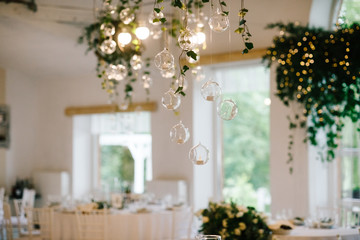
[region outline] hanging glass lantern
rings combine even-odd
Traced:
[[[172,69],[165,70],[161,70],[160,72],[162,77],[165,78],[172,78],[175,74],[175,68],[170,68]]]
[[[169,89],[164,95],[162,98],[162,104],[165,108],[169,110],[173,110],[177,109],[180,105],[181,103],[181,99],[179,95],[175,93],[173,89]]]
[[[161,70],[166,70],[170,69],[174,67],[174,58],[172,54],[168,51],[169,50],[165,48],[155,56],[154,62],[156,67]]]
[[[228,29],[229,25],[229,20],[228,16],[224,13],[218,8],[217,8],[214,14],[210,17],[209,22],[208,21],[210,28],[215,32],[219,32],[217,33],[223,32]]]
[[[143,84],[143,88],[147,89],[151,87],[150,86],[152,85],[153,82],[152,79],[149,75],[150,74],[144,74],[142,77]]]
[[[119,105],[119,109],[122,111],[126,111],[128,108],[130,104],[130,98],[126,97],[123,102],[122,101]]]
[[[191,30],[187,28],[185,30],[181,31],[180,36],[179,34],[178,41],[179,45],[183,50],[188,51],[192,50],[196,45],[197,43],[197,38],[195,33]]]
[[[238,108],[236,104],[230,99],[226,99],[219,102],[219,103],[217,107],[217,113],[221,119],[222,118],[224,120],[231,120],[235,118],[238,112]]]
[[[115,52],[116,48],[116,42],[110,38],[105,40],[101,43],[100,48],[101,52],[105,53],[106,54],[111,54]]]
[[[203,68],[200,66],[196,66],[198,67],[193,68],[191,71],[194,81],[195,80],[199,82],[200,82],[205,79],[205,74]]]
[[[201,94],[204,99],[208,101],[213,101],[221,95],[221,89],[218,83],[210,80],[211,81],[208,81],[204,84],[203,85],[201,89]]]
[[[133,56],[130,61],[130,63],[131,67],[135,70],[140,70],[142,68],[142,64],[143,64],[140,56],[138,55],[133,55]]]
[[[119,64],[115,66],[115,65],[112,66],[113,70],[113,78],[118,81],[120,81],[126,78],[128,74],[128,72],[125,66],[121,64]]]
[[[159,40],[162,35],[162,30],[160,26],[157,26],[153,25],[150,29],[150,35],[151,35],[153,39],[157,40],[158,38]]]
[[[111,23],[103,23],[102,25],[101,23],[100,29],[104,36],[109,37],[115,34],[115,28],[113,24]]]
[[[152,11],[149,16],[148,19],[149,23],[153,25],[160,25],[161,23],[160,19],[163,18],[164,18],[164,14],[160,11],[158,14],[156,11]],[[155,19],[158,19],[156,20],[155,21],[154,23],[154,18]]]
[[[188,141],[190,134],[188,128],[186,128],[183,124],[181,120],[179,123],[172,127],[171,131],[170,132],[170,137],[171,141],[176,143],[178,144],[182,144]]]
[[[119,13],[119,17],[122,22],[127,25],[128,24],[132,22],[135,18],[135,14],[134,14],[133,10],[130,9],[130,8],[126,8],[124,9]]]
[[[209,159],[209,150],[203,145],[199,142],[200,143],[196,145],[190,149],[189,154],[189,159],[196,165],[203,165],[207,163]]]

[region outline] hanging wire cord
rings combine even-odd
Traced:
[[[37,10],[37,3],[36,5],[35,0],[0,0],[0,2],[5,2],[6,4],[11,3],[15,3],[22,4],[26,5],[28,9],[34,12],[38,11]]]

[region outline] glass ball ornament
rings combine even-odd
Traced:
[[[143,62],[142,61],[141,57],[138,55],[133,55],[133,56],[130,61],[130,63],[131,67],[135,70],[140,70],[142,67]]]
[[[205,79],[205,74],[203,68],[200,66],[196,66],[198,67],[193,68],[191,71],[194,81],[195,80],[199,82],[200,82]]]
[[[120,64],[117,65],[113,67],[114,69],[113,73],[114,75],[114,79],[118,81],[120,81],[126,78],[128,74],[128,70],[127,69],[124,65]]]
[[[161,70],[160,72],[162,77],[165,78],[173,78],[175,75],[175,68],[174,67],[167,70]]]
[[[129,8],[126,8],[120,11],[122,12],[119,13],[119,17],[122,22],[127,25],[128,24],[132,22],[135,18],[135,15],[133,11]]]
[[[162,34],[163,34],[160,26],[157,26],[153,25],[150,30],[150,34],[152,37],[152,38],[156,40],[161,38]]]
[[[115,34],[115,26],[111,23],[103,23],[102,25],[101,23],[100,29],[102,32],[104,36],[109,37]]]
[[[217,9],[215,13],[211,16],[208,23],[212,31],[220,33],[226,31],[229,27],[229,19],[227,15],[220,11],[220,9]]]
[[[214,101],[220,96],[222,91],[221,88],[218,83],[210,80],[203,84],[203,85],[201,89],[201,94],[204,99],[208,101]]]
[[[190,137],[190,134],[188,128],[186,128],[183,124],[181,120],[180,122],[171,128],[170,133],[170,137],[171,141],[176,143],[179,144],[183,144],[187,142]]]
[[[209,150],[203,145],[199,142],[200,143],[196,145],[191,148],[189,152],[189,159],[196,165],[202,165],[206,164],[209,160]]]
[[[115,52],[116,48],[116,42],[110,38],[105,40],[101,43],[100,48],[101,52],[102,52],[106,54],[111,54]]]
[[[226,120],[231,120],[235,118],[238,112],[238,108],[234,101],[230,99],[227,99],[220,101],[217,107],[217,113],[221,119]]]
[[[152,11],[149,16],[148,19],[149,23],[156,26],[156,25],[160,25],[161,23],[160,19],[164,17],[164,14],[160,11],[158,14],[156,11]],[[155,21],[154,23],[154,19],[158,19],[160,21]]]
[[[163,95],[162,100],[162,104],[165,108],[169,110],[173,110],[177,109],[180,105],[181,103],[181,99],[179,94],[175,94],[175,91],[172,89],[170,89]]]
[[[174,56],[169,52],[167,48],[165,48],[155,56],[154,61],[156,67],[161,70],[168,70],[172,68],[174,68]]]
[[[197,38],[195,33],[191,30],[187,28],[186,29],[182,31],[179,35],[178,40],[179,45],[183,50],[188,51],[192,50],[196,45],[197,43]]]
[[[123,102],[120,102],[119,106],[118,106],[121,111],[126,111],[128,108],[130,104],[130,98],[126,97]]]
[[[144,74],[142,77],[143,84],[143,88],[148,89],[149,89],[153,82],[152,78],[147,74]]]

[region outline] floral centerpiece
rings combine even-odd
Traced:
[[[263,214],[256,211],[254,207],[237,206],[234,202],[228,203],[223,202],[219,203],[209,202],[208,208],[199,210],[196,214],[202,220],[202,224],[199,230],[200,233],[205,234],[216,234],[221,235],[222,239],[253,240],[265,240],[269,239],[271,232],[266,223],[266,216]]]

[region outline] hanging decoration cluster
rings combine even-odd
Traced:
[[[109,0],[101,0],[102,4],[97,12],[97,22],[85,28],[85,32],[79,39],[80,44],[85,41],[88,45],[88,51],[94,51],[98,59],[97,73],[99,78],[103,79],[102,86],[109,94],[111,103],[118,94],[117,86],[124,82],[125,100],[119,104],[119,109],[124,110],[128,107],[133,91],[133,84],[138,78],[142,80],[143,87],[148,91],[152,83],[149,71],[143,68],[149,67],[150,62],[144,63],[142,56],[144,49],[143,41],[151,34],[155,40],[163,36],[164,48],[154,56],[153,63],[164,78],[171,79],[170,89],[164,93],[161,102],[167,110],[177,111],[181,105],[182,98],[186,96],[187,82],[187,73],[191,72],[194,80],[201,81],[205,79],[204,71],[201,66],[196,66],[200,58],[200,48],[206,49],[206,38],[205,29],[207,25],[214,34],[225,32],[230,29],[229,11],[226,11],[227,3],[223,0],[172,0],[166,6],[170,6],[171,10],[166,9],[164,0],[154,0],[154,6],[147,18],[147,23],[141,22],[140,17],[142,0],[119,0],[116,6]],[[231,120],[237,115],[238,109],[234,101],[230,99],[221,99],[222,90],[219,84],[210,78],[201,88],[201,95],[206,101],[217,102],[217,113],[223,120]],[[241,0],[241,8],[238,13],[239,19],[239,25],[233,30],[240,35],[244,43],[243,53],[248,53],[253,47],[249,30],[244,17],[248,11],[244,6],[244,0]],[[177,144],[185,144],[191,136],[188,129],[181,121],[170,130],[170,139]],[[190,149],[189,157],[194,164],[203,165],[209,160],[209,150],[200,143]],[[169,40],[172,36],[176,40],[176,44],[181,50],[179,55],[175,58],[169,47]],[[203,11],[204,4],[209,4],[210,16],[206,16]]]
[[[313,146],[319,146],[318,134],[322,129],[326,134],[326,142],[324,148],[326,154],[321,158],[330,161],[335,158],[335,150],[338,146],[344,118],[348,117],[354,122],[358,122],[360,115],[360,47],[359,43],[360,35],[360,24],[354,24],[350,26],[340,26],[334,31],[325,31],[319,28],[311,28],[292,23],[288,24],[277,23],[268,25],[268,28],[276,28],[280,29],[280,35],[274,38],[272,46],[268,49],[264,59],[268,61],[269,66],[276,63],[277,81],[277,95],[287,107],[293,101],[300,103],[303,108],[302,114],[289,117],[290,129],[299,127],[307,129],[307,139]],[[289,162],[293,161],[291,150],[294,141],[290,138],[289,149]]]
[[[155,0],[153,12],[150,16],[149,22],[153,24],[162,24],[162,30],[177,40],[177,44],[180,48],[181,52],[178,57],[178,73],[176,77],[176,65],[175,58],[169,50],[167,39],[165,36],[164,49],[155,56],[155,66],[159,69],[162,76],[173,79],[170,89],[166,92],[162,98],[162,105],[169,110],[177,110],[181,104],[181,98],[186,96],[187,80],[186,72],[190,70],[196,80],[200,81],[204,79],[201,66],[197,66],[193,69],[190,68],[199,61],[200,46],[204,46],[206,40],[206,36],[204,32],[206,21],[208,23],[210,30],[216,33],[221,33],[229,29],[230,25],[229,16],[229,12],[225,10],[227,6],[226,2],[222,0],[214,1],[210,0],[173,0],[170,5],[180,10],[181,20],[173,18],[171,22],[171,28],[168,30],[168,20],[165,16],[164,0]],[[217,108],[218,115],[225,120],[231,120],[237,115],[238,109],[235,103],[230,99],[220,100],[222,92],[221,88],[218,83],[210,79],[204,83],[201,89],[201,95],[206,101],[215,102],[220,99]],[[250,40],[251,35],[246,24],[245,16],[248,10],[244,8],[244,0],[242,0],[239,14],[239,26],[235,30],[236,33],[241,34],[245,47],[242,53],[247,53],[254,47]],[[207,163],[209,159],[209,150],[200,143],[190,149],[189,157],[192,162],[197,165],[202,165]],[[181,121],[171,129],[170,134],[171,140],[179,144],[185,143],[189,138],[189,131]],[[202,10],[206,3],[210,3],[211,17],[206,17]],[[186,59],[187,63],[183,60]]]
[[[120,0],[116,7],[110,0],[103,0],[100,8],[96,10],[97,22],[86,27],[83,35],[79,37],[79,43],[86,41],[88,47],[88,51],[94,51],[98,61],[97,70],[98,77],[103,80],[102,87],[109,95],[109,101],[111,104],[119,93],[117,87],[122,81],[124,84],[124,101],[120,104],[125,111],[130,101],[133,90],[133,85],[138,79],[142,79],[142,86],[147,92],[152,84],[149,70],[145,69],[150,66],[150,59],[142,59],[142,53],[146,50],[142,41],[149,37],[150,31],[145,25],[137,19],[137,13],[143,0],[130,1],[132,0]],[[159,38],[158,34],[152,37]]]

